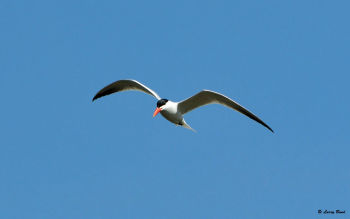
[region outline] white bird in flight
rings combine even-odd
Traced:
[[[163,99],[155,92],[146,86],[135,80],[119,80],[101,89],[93,98],[92,101],[93,101],[99,98],[113,93],[130,90],[135,90],[144,92],[157,98],[157,107],[154,112],[153,117],[154,117],[160,112],[163,117],[174,124],[179,125],[194,131],[185,121],[183,115],[199,107],[209,104],[221,104],[225,106],[233,109],[245,115],[259,123],[264,126],[272,132],[274,132],[271,128],[260,119],[252,113],[240,105],[236,102],[225,96],[219,93],[213,91],[207,90],[203,90],[191,97],[187,99],[180,102],[173,102],[167,99]]]

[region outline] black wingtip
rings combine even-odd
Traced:
[[[263,125],[273,133],[275,133],[269,126],[265,125]]]
[[[93,102],[97,99],[103,96],[104,95],[102,95],[99,93],[97,94],[93,97],[92,102]]]

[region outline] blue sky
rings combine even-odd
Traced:
[[[349,131],[349,84],[350,18],[348,1],[148,1],[5,1],[0,2],[0,89],[2,98],[0,132],[0,218],[273,218],[320,218],[316,210],[347,210],[346,214],[328,217],[347,218],[350,212]],[[160,116],[151,118],[157,102],[153,97],[139,92],[125,92],[109,96],[92,103],[91,99],[100,88],[119,79],[136,79],[158,92],[160,96],[175,101],[180,101],[203,89],[210,89],[227,95],[252,111],[275,130],[275,134],[241,114],[219,105],[210,105],[196,110],[186,115],[186,120],[198,133],[173,125]]]

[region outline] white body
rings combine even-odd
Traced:
[[[176,102],[168,101],[165,105],[161,107],[162,109],[160,112],[163,117],[169,121],[175,124],[175,125],[179,125],[184,127],[193,131],[196,131],[188,125],[184,119],[182,114],[178,107],[178,102]]]
[[[169,121],[177,125],[182,125],[183,119],[183,115],[179,112],[178,107],[178,103],[170,101],[168,101],[162,108],[161,112],[160,110],[161,115]]]

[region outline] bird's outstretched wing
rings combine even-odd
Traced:
[[[161,99],[158,94],[146,86],[135,80],[119,80],[107,86],[102,89],[93,97],[92,101],[93,101],[99,98],[113,93],[118,92],[129,90],[135,90],[144,92],[153,96],[157,98],[158,100]]]
[[[196,108],[209,104],[221,104],[225,106],[233,109],[245,115],[259,123],[267,128],[271,131],[274,132],[271,128],[260,119],[252,113],[234,101],[227,97],[219,93],[212,91],[208,90],[204,90],[187,99],[183,101],[178,103],[178,109],[180,112],[184,114],[189,112],[195,109]]]

